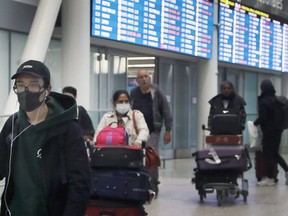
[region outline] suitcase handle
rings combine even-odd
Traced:
[[[99,216],[116,216],[115,213],[109,210],[104,210],[99,212]]]

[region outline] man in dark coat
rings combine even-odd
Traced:
[[[208,128],[212,129],[211,128],[212,124],[212,118],[217,114],[235,114],[239,116],[239,120],[240,128],[239,134],[241,134],[245,127],[246,118],[246,114],[245,107],[246,103],[244,99],[240,96],[234,92],[234,88],[233,84],[229,81],[223,81],[220,86],[220,89],[221,93],[220,93],[214,97],[209,101],[210,106],[210,110],[208,118]]]
[[[133,109],[140,110],[143,114],[148,127],[149,128],[150,136],[147,142],[147,146],[153,147],[159,152],[160,133],[163,125],[165,129],[163,138],[164,144],[168,144],[171,140],[171,133],[173,122],[172,114],[166,96],[158,86],[152,84],[151,79],[149,72],[145,69],[139,69],[137,73],[137,80],[138,86],[131,90],[131,105]],[[151,182],[152,190],[155,191],[157,198],[159,191],[159,186],[158,188],[159,180],[159,172],[158,167],[148,170],[151,176]]]
[[[77,121],[83,132],[85,142],[86,141],[92,141],[94,136],[95,130],[91,119],[88,113],[84,107],[79,105],[76,107],[78,108],[77,117]],[[76,100],[77,96],[77,89],[71,86],[67,86],[63,88],[62,91],[63,94],[71,96]]]
[[[288,167],[285,161],[279,153],[279,148],[281,140],[281,136],[283,131],[283,129],[276,127],[274,119],[276,110],[274,109],[277,105],[277,98],[275,94],[276,92],[274,87],[271,81],[267,79],[262,81],[260,88],[261,88],[261,94],[258,98],[258,118],[254,121],[254,125],[260,125],[263,134],[263,138],[262,142],[264,163],[264,168],[268,176],[263,177],[257,184],[260,186],[271,185],[275,185],[275,180],[273,175],[275,163],[279,163],[279,164],[284,170],[286,174],[286,185],[288,185]]]
[[[83,216],[89,199],[90,181],[89,163],[84,143],[82,131],[76,122],[77,108],[75,101],[72,97],[66,96],[62,94],[51,92],[50,77],[50,73],[48,69],[42,62],[31,60],[23,63],[12,77],[15,81],[13,89],[17,96],[20,106],[18,112],[10,116],[6,122],[0,134],[0,179],[5,178],[5,186],[1,201],[1,216]]]

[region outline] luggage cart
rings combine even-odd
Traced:
[[[216,197],[218,206],[222,206],[223,202],[230,197],[236,199],[242,195],[245,203],[247,202],[248,192],[248,180],[244,178],[244,172],[251,168],[251,161],[247,152],[243,145],[242,135],[206,135],[208,130],[203,124],[202,128],[203,132],[203,145],[204,149],[196,152],[191,155],[195,157],[197,166],[194,170],[194,177],[192,178],[192,182],[198,192],[200,198],[200,202],[203,202],[208,193],[212,193],[216,192]]]
[[[90,199],[86,211],[86,216],[107,215],[118,215],[141,216],[145,216],[146,214],[144,206],[146,204],[150,204],[155,197],[155,192],[151,190],[150,177],[145,166],[145,147],[146,143],[142,143],[142,149],[134,146],[122,145],[95,145],[90,143],[86,143],[88,151],[87,152],[90,159],[91,178]]]

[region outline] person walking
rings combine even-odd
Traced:
[[[277,122],[274,121],[277,104],[277,99],[276,92],[271,80],[267,79],[262,81],[260,86],[261,90],[261,94],[258,98],[258,118],[254,121],[254,125],[260,125],[263,134],[262,147],[264,163],[264,169],[267,176],[262,177],[262,179],[256,185],[263,186],[270,186],[275,185],[275,180],[273,175],[274,171],[275,163],[277,163],[282,167],[285,172],[286,180],[286,185],[288,185],[288,167],[286,162],[279,152],[279,148],[281,140],[283,129],[277,127]]]
[[[0,179],[5,178],[5,185],[1,205],[1,216],[72,216],[84,216],[90,190],[90,178],[89,163],[81,129],[75,121],[77,114],[77,108],[74,98],[51,91],[50,76],[49,69],[41,61],[29,60],[20,65],[16,73],[10,78],[15,80],[13,89],[17,96],[20,105],[19,111],[10,116],[5,123],[0,135]]]
[[[110,125],[116,127],[114,124],[118,125],[122,125],[125,129],[125,133],[127,133],[128,140],[125,140],[129,146],[133,145],[137,147],[142,148],[142,143],[147,142],[149,135],[149,130],[145,121],[143,114],[138,110],[132,110],[130,103],[130,97],[129,93],[125,90],[118,90],[113,94],[113,98],[112,98],[114,110],[104,114],[99,123],[96,129],[94,140],[97,146],[97,139],[99,134],[106,126]],[[134,123],[133,117],[136,121]],[[123,142],[118,144],[124,144]],[[137,132],[136,130],[137,127]]]
[[[131,102],[133,110],[134,109],[140,110],[144,115],[145,120],[148,126],[150,132],[150,136],[147,142],[147,146],[150,146],[154,148],[159,152],[160,133],[164,123],[165,128],[165,132],[163,138],[164,144],[168,144],[171,140],[171,132],[173,120],[169,105],[167,99],[165,95],[160,88],[155,85],[151,84],[151,78],[148,71],[145,69],[140,69],[137,73],[137,82],[139,86],[132,89],[130,93],[131,97]],[[158,183],[159,184],[159,174],[158,167],[149,170],[151,177],[151,183],[152,189],[156,194],[157,198],[159,191]]]
[[[245,128],[246,116],[246,112],[245,108],[246,104],[245,100],[234,91],[234,85],[229,81],[226,80],[221,83],[220,88],[220,93],[215,96],[209,101],[210,107],[210,109],[208,119],[208,128],[211,129],[212,124],[211,122],[213,118],[216,114],[235,114],[239,117],[240,131],[237,131],[240,135]]]
[[[80,105],[78,105],[77,107],[78,109],[77,114],[77,121],[83,132],[85,142],[86,141],[92,141],[94,136],[95,131],[94,128],[92,121],[88,113],[84,107]],[[68,95],[72,97],[76,100],[77,98],[77,90],[75,87],[69,86],[67,86],[62,89],[62,93],[66,95]]]

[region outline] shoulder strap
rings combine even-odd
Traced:
[[[135,111],[133,111],[132,115],[133,125],[136,132],[137,135],[139,132],[139,131],[137,127],[135,116]]]

